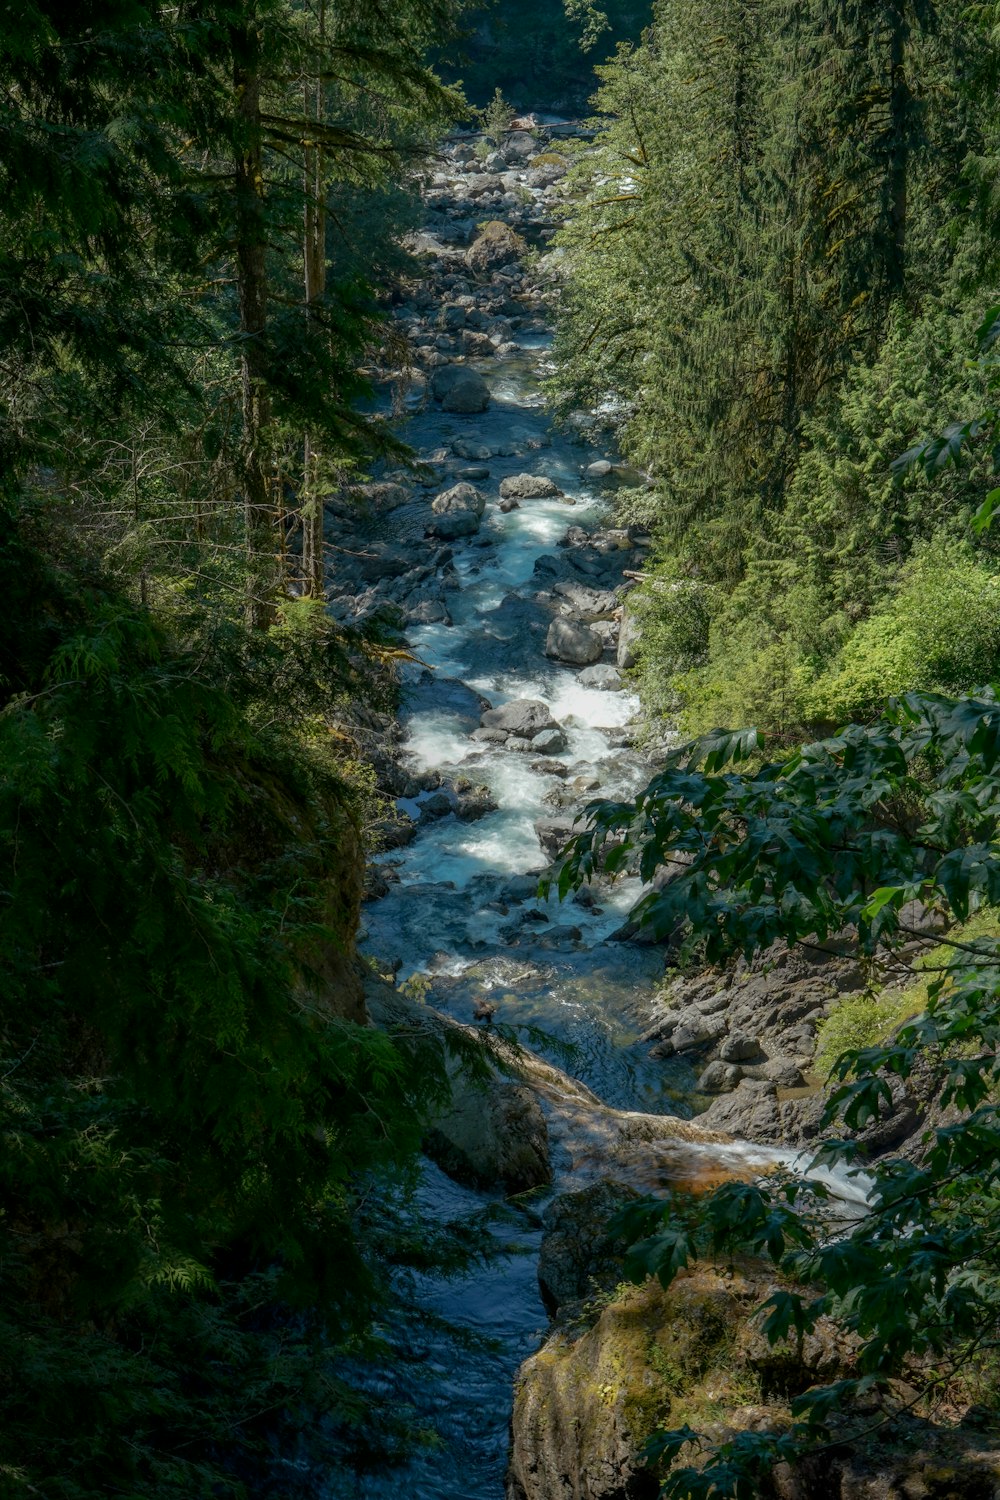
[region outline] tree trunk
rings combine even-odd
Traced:
[[[888,180],[890,244],[888,266],[889,291],[896,293],[904,291],[906,277],[907,195],[909,163],[910,92],[906,74],[906,22],[903,4],[890,6],[889,14],[890,36],[889,59],[890,70],[889,91],[889,161]]]
[[[326,283],[326,224],[323,150],[317,143],[304,148],[304,288],[307,325],[313,321],[315,302],[324,295]],[[305,594],[318,600],[324,596],[325,581],[323,520],[324,516],[320,477],[320,456],[313,436],[308,430],[304,437],[302,518],[303,540],[302,562]],[[321,76],[304,84],[304,114],[322,122],[324,116],[324,90]],[[325,39],[325,0],[319,0],[318,19],[320,50]]]
[[[267,472],[267,440],[270,418],[264,339],[267,321],[266,222],[263,179],[263,154],[260,112],[261,74],[259,37],[249,29],[242,37],[234,73],[238,133],[235,144],[235,262],[240,314],[243,436],[240,459],[243,495],[247,576],[247,618],[255,628],[267,624],[271,616],[275,579],[273,526]]]

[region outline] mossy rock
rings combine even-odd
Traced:
[[[507,1500],[654,1500],[659,1488],[658,1478],[638,1458],[644,1442],[657,1427],[672,1421],[678,1399],[695,1398],[702,1382],[719,1391],[721,1401],[750,1394],[726,1382],[736,1333],[756,1299],[756,1289],[741,1277],[725,1278],[714,1272],[698,1269],[681,1275],[667,1292],[654,1283],[627,1288],[606,1306],[596,1324],[577,1340],[558,1332],[521,1369],[515,1394]]]

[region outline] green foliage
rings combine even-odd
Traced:
[[[501,145],[515,115],[515,111],[504,98],[501,90],[497,88],[488,106],[482,112],[481,119],[485,140],[494,147]]]
[[[987,559],[977,559],[969,549],[941,544],[923,550],[904,568],[895,594],[856,628],[826,673],[812,687],[806,705],[807,718],[835,721],[872,714],[887,697],[921,687],[954,693],[995,678],[1000,670],[1000,575]]]
[[[756,1476],[825,1435],[827,1415],[903,1371],[918,1389],[973,1360],[1000,1307],[1000,1265],[994,1228],[1000,1193],[1000,1113],[995,1101],[1000,1080],[1000,950],[992,908],[1000,891],[1000,711],[991,693],[971,699],[912,693],[894,702],[873,725],[850,725],[835,736],[766,761],[756,732],[715,733],[670,754],[666,767],[633,804],[593,803],[587,830],[571,841],[559,878],[564,893],[602,865],[612,873],[636,865],[646,880],[680,852],[688,858],[668,885],[642,898],[636,913],[661,935],[684,923],[700,936],[710,957],[759,951],[774,941],[819,940],[853,926],[863,952],[892,951],[915,936],[907,922],[908,904],[918,898],[954,924],[981,910],[980,925],[926,940],[925,997],[906,997],[918,1013],[834,1061],[827,1118],[857,1131],[892,1107],[892,1084],[918,1074],[924,1095],[938,1107],[917,1160],[885,1158],[866,1165],[869,1213],[835,1237],[820,1210],[828,1189],[797,1177],[760,1184],[729,1183],[705,1199],[638,1204],[626,1210],[632,1276],[657,1275],[665,1286],[694,1257],[744,1250],[771,1258],[797,1290],[778,1290],[764,1306],[763,1330],[773,1343],[829,1314],[857,1336],[857,1377],[811,1390],[793,1403],[794,1422],[788,1433],[745,1434],[708,1450],[703,1467],[672,1469],[664,1484],[667,1495],[751,1495]],[[813,1165],[847,1168],[864,1157],[857,1140],[833,1139],[819,1148]],[[686,1429],[661,1435],[654,1457],[669,1465],[697,1435]]]
[[[439,64],[444,77],[460,78],[471,100],[484,107],[498,86],[519,110],[583,111],[593,87],[592,64],[596,47],[603,53],[613,51],[618,42],[637,39],[650,18],[651,0],[610,0],[598,7],[589,0],[505,0],[505,4],[471,4],[464,13],[464,37],[458,48],[451,47]]]
[[[653,480],[641,517],[657,534],[658,549],[642,599],[648,627],[639,680],[650,710],[679,714],[687,732],[750,721],[794,735],[827,713],[870,712],[880,699],[827,701],[815,691],[856,627],[894,591],[914,550],[977,513],[986,466],[982,445],[934,487],[915,469],[893,475],[890,464],[922,435],[955,425],[946,456],[964,441],[954,414],[984,411],[989,373],[966,358],[978,319],[969,312],[968,290],[993,274],[990,241],[960,184],[992,150],[996,126],[977,55],[976,24],[949,1],[871,7],[812,3],[661,0],[644,40],[601,70],[596,140],[573,174],[576,198],[560,236],[567,278],[552,394],[566,412],[583,403],[608,412],[626,452]],[[915,660],[886,679],[886,690],[945,684]],[[678,619],[677,582],[696,588],[705,621]],[[952,676],[948,687],[963,690],[989,675],[979,664],[993,649],[986,639],[970,676]]]
[[[3,1463],[21,1476],[16,1491],[77,1499],[111,1487],[139,1496],[241,1494],[272,1467],[276,1430],[290,1447],[294,1424],[319,1407],[348,1422],[359,1401],[335,1377],[336,1352],[362,1339],[385,1286],[386,1231],[373,1234],[362,1211],[374,1175],[403,1182],[428,1104],[448,1089],[441,1053],[350,1022],[350,948],[357,916],[359,847],[351,796],[325,740],[282,726],[267,675],[220,653],[210,664],[202,638],[183,640],[130,603],[80,556],[75,536],[49,527],[49,560],[24,541],[27,519],[9,522],[0,573],[10,607],[0,634],[0,840],[5,874],[0,909],[0,1113],[2,1124]],[[296,654],[279,636],[272,648],[288,668]]]
[[[384,425],[356,409],[379,333],[379,287],[404,265],[395,242],[413,194],[390,181],[461,104],[426,66],[425,47],[451,24],[449,1],[328,7],[327,26],[296,2],[61,7],[43,2],[5,24],[0,50],[0,335],[0,449],[4,530],[0,575],[8,604],[0,630],[0,1257],[3,1492],[71,1500],[111,1492],[143,1497],[313,1493],[313,1476],[288,1464],[306,1430],[318,1466],[342,1462],[369,1415],[339,1366],[366,1353],[395,1263],[439,1259],[440,1246],[413,1234],[404,1203],[425,1110],[447,1090],[441,1046],[362,1027],[352,960],[361,878],[360,831],[373,779],[336,726],[355,703],[387,698],[378,640],[334,627],[320,601],[289,598],[305,426],[324,445],[319,475],[332,486],[367,456],[396,448]],[[302,220],[320,194],[329,215],[319,248],[325,286],[304,309]],[[302,82],[329,73],[318,111],[303,119]],[[254,513],[251,481],[266,485],[264,516]]]

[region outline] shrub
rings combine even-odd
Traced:
[[[991,680],[1000,666],[1000,572],[966,545],[938,541],[925,547],[903,571],[895,594],[856,628],[830,669],[807,695],[807,713],[817,720],[869,717],[887,697],[918,688],[957,693]]]

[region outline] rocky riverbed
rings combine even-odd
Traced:
[[[332,611],[346,622],[381,617],[405,633],[401,712],[350,723],[393,803],[380,831],[383,850],[370,870],[363,947],[394,985],[370,983],[368,1009],[378,1025],[416,1025],[480,1040],[495,1065],[485,1091],[456,1072],[452,1104],[428,1130],[420,1213],[438,1221],[489,1212],[502,1260],[452,1283],[418,1277],[413,1317],[396,1330],[384,1395],[439,1431],[440,1446],[414,1455],[404,1473],[363,1475],[351,1493],[369,1500],[403,1492],[417,1500],[621,1499],[656,1493],[634,1459],[637,1444],[669,1406],[670,1323],[684,1297],[717,1332],[699,1369],[709,1384],[726,1358],[724,1332],[761,1286],[758,1271],[738,1291],[700,1283],[677,1294],[644,1293],[633,1317],[607,1301],[620,1274],[619,1252],[604,1227],[612,1207],[637,1191],[704,1184],[787,1165],[819,1128],[813,1064],[818,1026],[834,1006],[866,983],[848,942],[664,982],[664,951],[636,942],[626,917],[640,890],[634,881],[585,889],[565,905],[537,898],[538,880],[590,798],[634,793],[656,768],[657,739],[642,733],[630,680],[639,628],[628,602],[650,538],[614,523],[613,493],[623,473],[585,414],[576,430],[553,430],[539,391],[549,362],[549,308],[558,291],[558,258],[546,250],[567,173],[558,132],[534,124],[486,155],[473,139],[450,143],[425,186],[426,224],[411,242],[424,270],[395,311],[408,356],[383,379],[384,405],[419,461],[331,497],[326,509]],[[616,1344],[626,1323],[643,1345],[634,1381]],[[917,1123],[903,1100],[894,1141]],[[837,1191],[860,1203],[864,1185],[840,1180]],[[572,1390],[594,1421],[574,1425]],[[516,1058],[502,1036],[516,1036],[525,1050]]]

